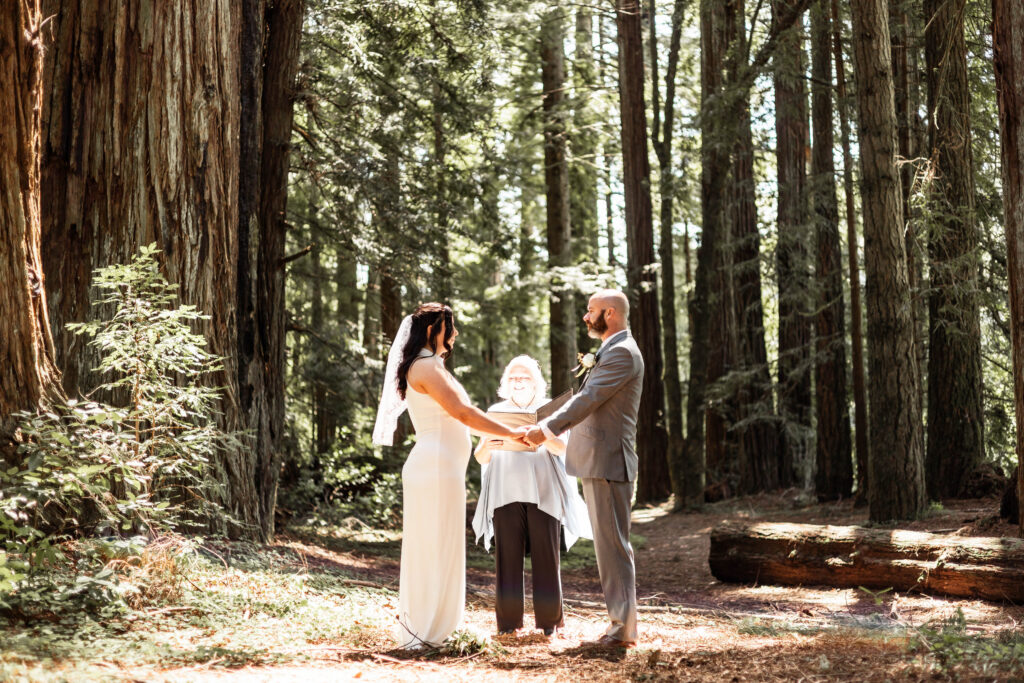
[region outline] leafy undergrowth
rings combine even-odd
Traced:
[[[10,596],[22,608],[8,610],[0,653],[0,680],[105,680],[175,667],[230,668],[306,660],[308,645],[342,642],[353,647],[384,644],[387,615],[393,613],[397,595],[391,589],[352,584],[346,573],[323,568],[310,572],[304,557],[277,547],[221,542],[184,546],[169,565],[166,557],[132,564],[113,562],[107,573],[87,579],[88,589],[96,593],[98,581],[103,589],[89,605],[65,589],[75,586],[76,576],[49,575],[46,587],[25,589],[25,594]],[[146,581],[136,580],[141,573],[151,574]]]
[[[729,681],[838,680],[1015,680],[1024,675],[1024,637],[1015,629],[1016,607],[879,592],[713,585],[678,593],[664,593],[668,565],[655,563],[670,544],[699,543],[716,510],[705,516],[661,515],[656,511],[635,520],[641,627],[639,648],[604,652],[580,644],[601,634],[606,619],[590,548],[580,544],[563,559],[567,622],[560,638],[548,639],[533,629],[528,608],[526,629],[514,636],[494,635],[492,556],[471,548],[465,625],[445,646],[412,655],[394,650],[391,632],[396,608],[400,538],[396,532],[369,529],[297,528],[271,546],[167,538],[139,547],[128,542],[83,544],[62,549],[92,568],[81,583],[75,575],[49,575],[47,581],[4,598],[6,622],[0,654],[0,681],[114,680],[197,681],[232,679],[247,681],[362,680],[645,680]],[[682,561],[675,563],[698,585],[705,569]]]

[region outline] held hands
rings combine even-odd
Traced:
[[[522,440],[524,444],[532,448],[538,446],[546,441],[548,439],[540,427],[535,426],[528,429]]]
[[[526,446],[532,445],[526,440],[526,435],[530,430],[530,426],[523,425],[513,430],[509,439],[518,442]]]

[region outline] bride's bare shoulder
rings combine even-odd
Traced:
[[[422,356],[415,359],[409,367],[407,374],[407,379],[415,384],[425,381],[429,381],[437,376],[439,370],[442,366],[436,362],[436,356]]]

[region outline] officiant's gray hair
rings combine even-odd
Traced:
[[[506,366],[503,372],[497,393],[500,398],[507,399],[511,397],[511,388],[509,385],[509,378],[511,373],[511,369],[515,367],[521,367],[527,370],[532,377],[536,388],[536,398],[546,397],[547,385],[537,360],[527,355],[521,355],[512,359]]]

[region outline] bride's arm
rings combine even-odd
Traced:
[[[490,418],[482,411],[464,399],[462,392],[458,391],[452,378],[439,365],[431,363],[416,363],[409,369],[408,380],[413,388],[427,394],[441,405],[446,412],[458,421],[476,431],[504,438],[514,439],[525,434],[526,428],[513,430],[501,423]]]

